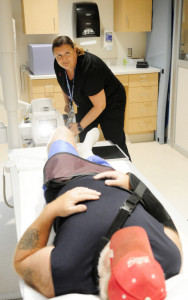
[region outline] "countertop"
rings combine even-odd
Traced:
[[[115,75],[135,74],[146,73],[160,73],[160,69],[152,67],[146,68],[136,68],[136,66],[134,65],[126,65],[128,66],[120,65],[109,65],[108,67],[110,68]],[[56,78],[56,76],[55,74],[43,75],[35,75],[29,74],[31,80],[38,79],[47,79]]]

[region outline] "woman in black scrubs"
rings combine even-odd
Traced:
[[[75,45],[69,37],[65,36],[59,36],[54,41],[52,47],[53,53],[55,57],[54,67],[57,79],[63,91],[66,104],[65,111],[68,113],[70,109],[70,105],[74,101],[77,106],[77,112],[76,119],[77,123],[73,123],[69,124],[69,128],[73,131],[75,135],[79,135],[81,143],[84,140],[86,133],[94,127],[96,127],[100,124],[104,136],[106,140],[109,140],[116,144],[130,157],[126,144],[126,140],[124,130],[124,118],[126,99],[125,89],[121,83],[102,60],[98,57],[92,54],[87,52]]]

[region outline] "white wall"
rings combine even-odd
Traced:
[[[112,51],[105,51],[102,47],[102,37],[97,38],[97,44],[92,46],[87,46],[88,50],[98,55],[102,58],[124,58],[126,54],[127,48],[133,47],[133,57],[145,57],[145,43],[146,33],[114,33],[114,46]],[[51,43],[57,35],[25,35],[23,32],[22,14],[21,7],[21,0],[12,0],[13,16],[16,22],[17,42],[17,53],[18,65],[23,64],[28,64],[27,47],[27,43]],[[67,35],[73,38],[72,21],[72,2],[79,2],[79,0],[58,0],[59,14],[59,35]],[[95,0],[90,2],[95,2],[98,4],[100,17],[101,29],[101,35],[104,29],[113,29],[113,0]],[[77,39],[76,42],[80,42],[80,39]]]
[[[187,119],[188,105],[187,96],[188,92],[188,88],[187,84],[188,80],[188,69],[180,68],[178,68],[178,72],[177,93],[176,113],[175,134],[175,146],[184,153],[185,151],[185,155],[188,156],[188,117]]]
[[[4,103],[3,105],[4,101],[3,92],[2,86],[2,82],[1,77],[0,75],[0,121],[5,123],[6,125],[7,121],[7,118],[6,113],[4,107]]]
[[[102,34],[104,29],[113,30],[113,0],[94,0],[98,5],[99,9],[101,28],[101,37],[97,39],[97,44],[88,46],[84,48],[104,59],[107,58],[125,58],[126,54],[127,48],[133,48],[133,57],[140,58],[145,56],[146,33],[114,33],[114,43],[112,51],[107,51],[103,49],[102,42]],[[17,63],[18,73],[20,65],[28,65],[27,44],[32,43],[52,43],[56,36],[57,35],[25,35],[23,32],[22,11],[21,6],[21,0],[12,0],[13,16],[15,20],[16,25],[17,43]],[[72,17],[72,2],[80,2],[77,0],[58,0],[59,14],[59,35],[67,35],[73,38]],[[80,39],[75,39],[76,43],[80,43]]]

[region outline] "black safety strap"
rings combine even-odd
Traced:
[[[119,211],[111,225],[106,235],[102,237],[97,248],[94,260],[93,275],[93,277],[96,283],[98,283],[98,263],[101,251],[110,240],[113,234],[122,227],[125,223],[127,219],[135,209],[137,205],[141,200],[141,199],[137,194],[136,192],[133,192],[127,200],[123,203],[122,207],[120,207]]]
[[[127,219],[131,214],[133,212],[137,205],[140,200],[140,198],[134,191],[127,200],[123,203],[122,207],[120,207],[119,211],[111,225],[105,237],[109,240],[110,240],[113,234],[123,226]]]

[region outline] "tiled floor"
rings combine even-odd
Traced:
[[[161,145],[153,140],[153,142],[139,143],[127,143],[132,160],[132,161],[137,168],[152,183],[166,199],[172,203],[177,210],[188,220],[188,158],[182,155],[166,144]]]

